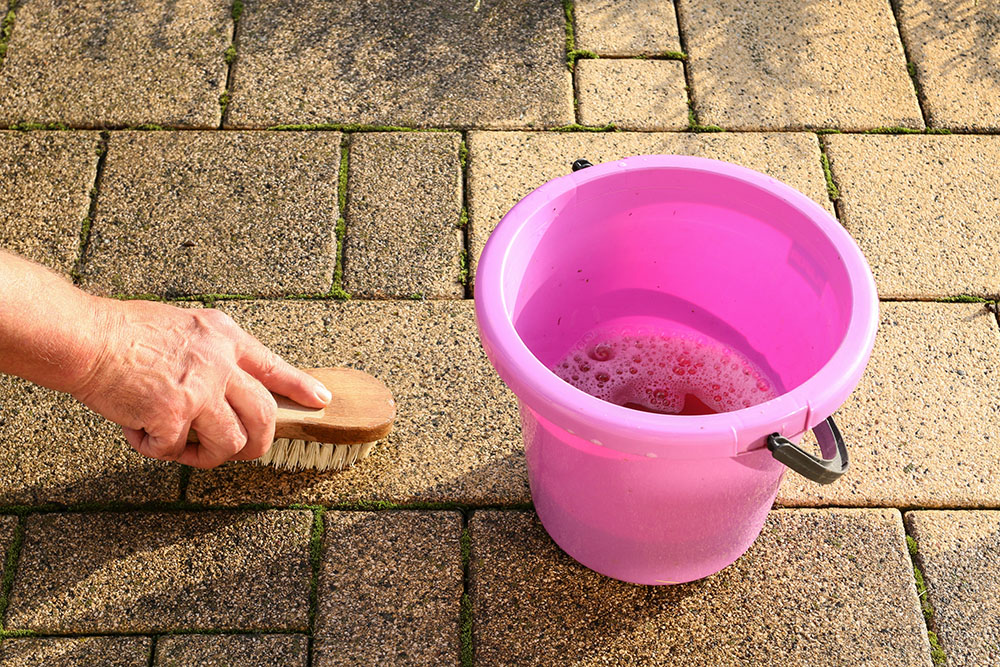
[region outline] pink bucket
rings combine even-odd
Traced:
[[[853,239],[827,211],[794,189],[760,173],[725,162],[685,156],[641,156],[594,166],[579,160],[573,173],[546,183],[514,206],[495,229],[482,254],[475,283],[476,307],[482,343],[497,372],[519,399],[530,487],[537,514],[554,541],[581,564],[610,577],[641,584],[678,584],[711,575],[738,559],[757,538],[787,466],[820,483],[830,483],[847,469],[847,452],[830,416],[856,387],[870,356],[877,327],[877,296],[870,269]],[[566,383],[549,369],[591,331],[627,323],[629,327],[671,327],[702,336],[736,351],[766,370],[780,392],[771,400],[740,410],[698,416],[646,413],[603,401]],[[815,429],[823,457],[815,457],[795,446],[807,430]]]

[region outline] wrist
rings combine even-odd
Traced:
[[[115,343],[125,321],[121,303],[115,300],[98,297],[86,294],[84,298],[82,331],[66,363],[67,392],[86,402],[86,397],[98,390],[107,374],[110,363],[115,357]]]

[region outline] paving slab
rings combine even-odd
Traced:
[[[686,129],[689,124],[683,65],[680,61],[628,59],[589,59],[578,61],[576,67],[576,84],[578,93],[580,122],[585,125],[600,126],[612,124],[619,128],[645,131]]]
[[[72,271],[78,258],[83,220],[89,215],[90,191],[95,182],[98,159],[99,135],[91,132],[24,132],[2,131],[0,135],[0,162],[5,177],[0,181],[0,247],[42,264],[65,275]]]
[[[418,295],[428,298],[461,298],[465,292],[460,280],[463,234],[460,228],[462,204],[462,172],[459,156],[461,137],[458,133],[395,132],[354,134],[351,140],[349,156],[349,196],[347,204],[343,280],[345,290],[359,298],[403,298]]]
[[[388,0],[353,0],[335,3],[313,0],[291,3],[280,0],[247,0],[240,22],[239,59],[233,70],[234,94],[229,109],[229,123],[247,128],[287,123],[355,123],[410,126],[464,126],[512,128],[558,126],[573,122],[572,83],[566,63],[564,10],[560,0],[499,0],[481,3],[432,0],[416,3],[399,3]]]
[[[18,519],[16,516],[10,516],[0,515],[0,554],[4,554],[4,559],[0,564],[0,581],[2,581],[6,574],[6,556],[15,538]]]
[[[157,638],[155,662],[156,667],[204,667],[212,666],[225,667],[229,666],[250,667],[306,667],[308,663],[308,638],[304,635],[289,634],[273,635],[194,635],[168,635]]]
[[[870,364],[858,388],[835,416],[849,446],[850,470],[832,485],[819,486],[790,472],[785,478],[777,500],[786,505],[857,505],[909,507],[956,507],[995,506],[1000,493],[1000,333],[994,314],[980,304],[882,303],[879,332]]]
[[[69,3],[58,0],[27,0],[17,3],[15,22],[0,76],[0,124],[9,125],[21,122],[63,123],[75,127],[103,127],[153,123],[167,126],[215,128],[221,121],[219,99],[225,88],[228,67],[223,56],[233,37],[230,0],[139,0],[113,3],[91,0]]]
[[[673,0],[574,0],[575,48],[603,55],[626,56],[655,55],[681,51]]]
[[[311,571],[309,561],[312,515],[309,511],[102,513],[42,514],[30,516],[4,627],[44,633],[161,632],[180,629],[213,630],[307,630]]]
[[[919,298],[964,295],[1000,296],[1000,227],[995,223],[1000,215],[1000,136],[914,135],[851,136],[833,135],[827,138],[832,173],[840,191],[842,220],[870,261],[881,297]]]
[[[1000,585],[996,575],[1000,567],[1000,511],[919,511],[907,513],[906,523],[918,546],[917,559],[927,587],[927,598],[934,610],[932,625],[946,653],[948,666],[965,666],[994,665],[1000,661]]]
[[[318,667],[341,665],[459,665],[459,625],[460,603],[463,592],[463,568],[460,545],[462,526],[460,514],[453,512],[332,512],[325,515],[326,526],[319,586],[319,607],[316,621],[314,663]]]
[[[123,637],[101,636],[97,637],[52,637],[38,638],[34,637],[5,639],[0,645],[0,667],[36,667],[40,665],[47,667],[91,667],[96,664],[105,667],[147,667],[153,641],[148,637],[135,636]]]
[[[468,137],[469,155],[468,193],[470,222],[470,257],[473,273],[485,243],[502,216],[523,197],[549,180],[571,172],[571,163],[578,158],[586,158],[594,164],[640,154],[684,154],[730,161],[768,174],[798,189],[832,211],[821,166],[819,146],[815,136],[804,134],[741,134],[641,133],[616,132],[602,133],[581,132],[551,133],[470,132]]]
[[[177,295],[224,293],[270,296],[329,292],[335,267],[340,133],[124,132],[111,137],[94,224],[82,269],[84,287],[102,293]]]
[[[479,346],[472,301],[308,302],[259,302],[220,303],[235,320],[290,362],[301,367],[348,366],[371,373],[387,384],[397,402],[397,418],[392,433],[372,450],[372,455],[348,471],[291,472],[249,464],[229,464],[207,472],[194,471],[186,494],[189,500],[227,505],[246,502],[292,503],[423,502],[459,502],[473,504],[525,503],[530,499],[515,399],[496,376]]]
[[[6,471],[0,477],[0,505],[60,503],[107,502],[139,503],[153,501],[175,501],[180,497],[180,465],[146,459],[131,449],[118,426],[94,413],[71,397],[8,375],[0,375],[0,444],[0,469]]]
[[[471,590],[475,622],[476,664],[554,664],[815,665],[824,664],[930,666],[928,642],[918,603],[900,515],[897,510],[805,510],[772,512],[758,541],[734,565],[707,579],[683,585],[655,587],[626,584],[585,569],[558,549],[532,514],[516,512],[475,512],[469,525],[472,537]]]
[[[976,0],[901,0],[897,3],[900,31],[914,65],[929,125],[973,131],[1000,131],[1000,33],[1000,5]]]
[[[728,0],[705,3],[683,0],[678,5],[680,25],[686,37],[691,83],[699,122],[735,130],[840,128],[847,131],[899,126],[922,129],[923,121],[890,4],[884,0],[860,0],[831,4],[798,0],[756,1]]]

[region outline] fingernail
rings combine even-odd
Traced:
[[[330,391],[322,384],[317,384],[315,392],[316,395],[324,404],[329,403],[332,399],[332,395]]]

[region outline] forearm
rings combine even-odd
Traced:
[[[102,339],[110,311],[107,300],[92,296],[78,289],[62,277],[39,265],[0,250],[0,372],[16,375],[38,384],[60,391],[74,393],[87,380],[101,354]]]

